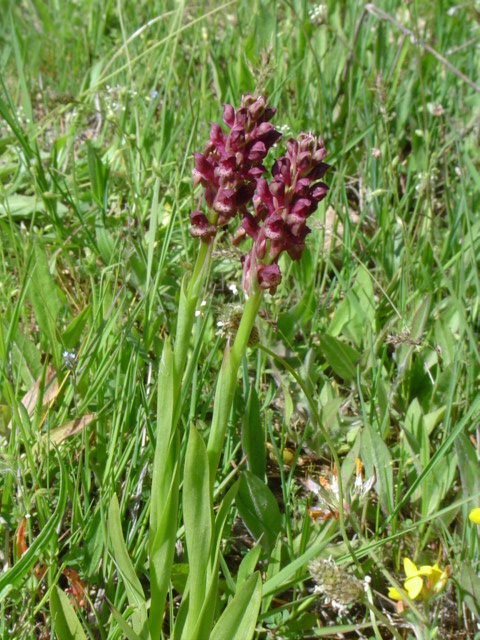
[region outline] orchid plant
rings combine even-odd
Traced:
[[[200,242],[193,273],[182,282],[175,339],[172,347],[169,341],[165,342],[159,373],[157,423],[150,510],[149,545],[150,606],[147,610],[144,592],[128,557],[122,537],[118,504],[115,495],[110,507],[109,520],[110,539],[126,589],[132,613],[129,622],[117,611],[112,613],[128,638],[151,640],[163,637],[165,604],[171,585],[171,575],[176,549],[180,513],[182,517],[188,563],[188,577],[179,610],[170,619],[170,637],[176,640],[199,640],[205,638],[236,638],[243,640],[253,637],[261,601],[262,585],[259,573],[254,572],[236,588],[235,594],[218,620],[218,579],[222,531],[239,484],[234,482],[214,511],[215,485],[237,383],[238,369],[246,351],[265,292],[275,293],[282,279],[278,258],[285,252],[292,260],[300,260],[308,233],[307,221],[327,194],[328,186],[321,180],[330,166],[324,162],[326,152],[322,139],[307,132],[286,141],[286,153],[274,161],[269,178],[263,162],[281,135],[270,122],[275,113],[263,96],[245,95],[237,109],[224,105],[223,120],[228,130],[224,132],[218,124],[212,124],[204,152],[194,154],[193,184],[202,188],[195,211],[190,215],[190,234]],[[181,414],[182,390],[190,383],[188,357],[195,314],[210,272],[215,239],[221,229],[235,222],[236,228],[233,239],[235,247],[251,240],[242,257],[245,304],[235,337],[227,342],[217,382],[209,436],[206,445],[194,425],[190,426],[186,451],[182,444]]]

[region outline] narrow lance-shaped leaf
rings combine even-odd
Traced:
[[[252,640],[256,626],[261,602],[262,586],[260,575],[257,571],[241,585],[219,619],[210,636],[210,640]]]
[[[237,508],[245,524],[254,537],[261,543],[264,548],[268,551],[273,547],[280,531],[282,519],[278,505],[272,493],[266,484],[256,476],[247,471],[242,474],[239,490],[236,499]]]
[[[249,393],[246,411],[243,423],[242,434],[242,439],[243,449],[247,459],[247,465],[248,469],[262,480],[265,478],[266,466],[265,439],[264,431],[261,424],[259,403],[257,394],[253,385]]]
[[[149,627],[152,638],[160,637],[165,603],[170,581],[170,573],[174,558],[177,529],[179,483],[178,462],[180,446],[178,434],[175,429],[174,412],[174,358],[168,339],[164,345],[158,380],[157,421],[156,438],[152,482],[149,539],[149,558],[151,603],[149,615]]]
[[[371,424],[367,423],[362,433],[361,444],[361,458],[365,466],[366,473],[369,477],[373,474],[375,469],[377,480],[377,485],[382,507],[387,513],[391,513],[393,509],[393,480],[392,459],[388,448],[381,437]]]
[[[152,480],[152,495],[150,513],[150,525],[149,538],[150,548],[156,535],[167,495],[169,493],[172,476],[176,461],[168,455],[171,444],[173,426],[174,394],[173,354],[171,349],[170,342],[166,340],[164,346],[159,370],[158,381],[157,424],[154,462]]]
[[[60,362],[60,349],[55,349],[55,346],[59,344],[56,326],[56,321],[60,308],[60,302],[58,298],[56,286],[55,282],[50,273],[48,262],[45,254],[43,250],[39,245],[35,245],[35,263],[30,278],[30,282],[27,295],[32,305],[35,317],[42,334],[49,340],[53,355],[56,368],[59,368]]]
[[[52,590],[50,596],[50,609],[56,636],[59,640],[86,640],[87,638],[81,624],[67,595],[56,585]]]
[[[237,481],[228,491],[222,501],[217,513],[214,530],[214,538],[211,547],[210,561],[207,573],[207,583],[206,596],[192,636],[188,636],[188,640],[200,640],[208,637],[218,606],[218,569],[222,543],[224,526],[230,512],[232,503],[238,491],[239,484]]]
[[[325,334],[320,337],[320,345],[323,353],[328,363],[336,375],[340,376],[344,380],[348,381],[355,377],[357,363],[360,359],[360,354],[354,349],[347,344],[329,335]]]
[[[131,619],[132,628],[141,638],[148,639],[147,616],[146,601],[142,586],[137,576],[131,560],[123,537],[121,520],[118,500],[115,493],[111,500],[109,508],[108,529],[109,541],[113,559],[123,581],[129,603],[134,609]]]
[[[183,506],[186,543],[189,561],[189,610],[184,635],[186,640],[193,638],[193,632],[203,605],[207,588],[206,580],[209,563],[213,529],[211,496],[209,484],[209,469],[206,448],[202,438],[192,424],[190,430],[185,462],[185,473],[183,491]]]

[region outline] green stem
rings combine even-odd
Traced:
[[[207,448],[210,476],[210,484],[212,491],[221,455],[237,382],[237,375],[239,366],[246,351],[257,313],[263,298],[263,291],[259,289],[248,298],[234,342],[231,348],[227,345],[218,380],[215,395],[212,423]]]
[[[195,312],[199,296],[201,292],[206,277],[209,272],[210,268],[213,246],[213,242],[207,243],[201,242],[200,249],[195,264],[193,273],[187,285],[185,279],[182,284],[180,295],[180,299],[174,347],[174,364],[175,386],[176,391],[175,400],[175,404],[180,394],[182,378],[184,373],[193,324],[195,319]]]

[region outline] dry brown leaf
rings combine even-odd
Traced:
[[[50,433],[42,435],[42,442],[48,441],[50,450],[67,438],[77,434],[84,430],[96,417],[96,414],[92,413],[93,414],[87,414],[79,418],[70,421],[60,426],[50,430]]]
[[[56,377],[56,371],[52,365],[47,365],[45,377],[44,392],[42,400],[42,407],[52,404],[59,392],[58,384],[58,380]],[[43,375],[37,379],[33,387],[28,391],[27,391],[22,400],[22,403],[30,416],[33,415],[34,410],[37,403],[38,395]]]
[[[52,405],[59,393],[61,388],[58,384],[58,379],[55,368],[49,364],[46,369],[42,401],[42,409],[47,409]],[[25,394],[21,401],[27,412],[30,417],[33,415],[38,399],[40,388],[42,383],[43,375],[38,378],[33,386]],[[39,427],[43,424],[47,411],[44,411]],[[12,420],[11,419],[6,429],[10,431],[12,427]]]

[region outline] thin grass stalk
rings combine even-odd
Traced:
[[[280,362],[283,366],[294,378],[302,390],[313,412],[319,428],[331,453],[338,472],[338,499],[340,507],[339,510],[339,525],[341,534],[347,548],[355,564],[363,575],[363,570],[350,543],[346,530],[345,515],[343,507],[344,501],[344,495],[341,477],[341,467],[339,458],[334,444],[323,424],[315,402],[307,387],[301,378],[294,369],[290,366],[286,360],[281,357],[264,345],[259,345],[259,348],[272,358]]]

